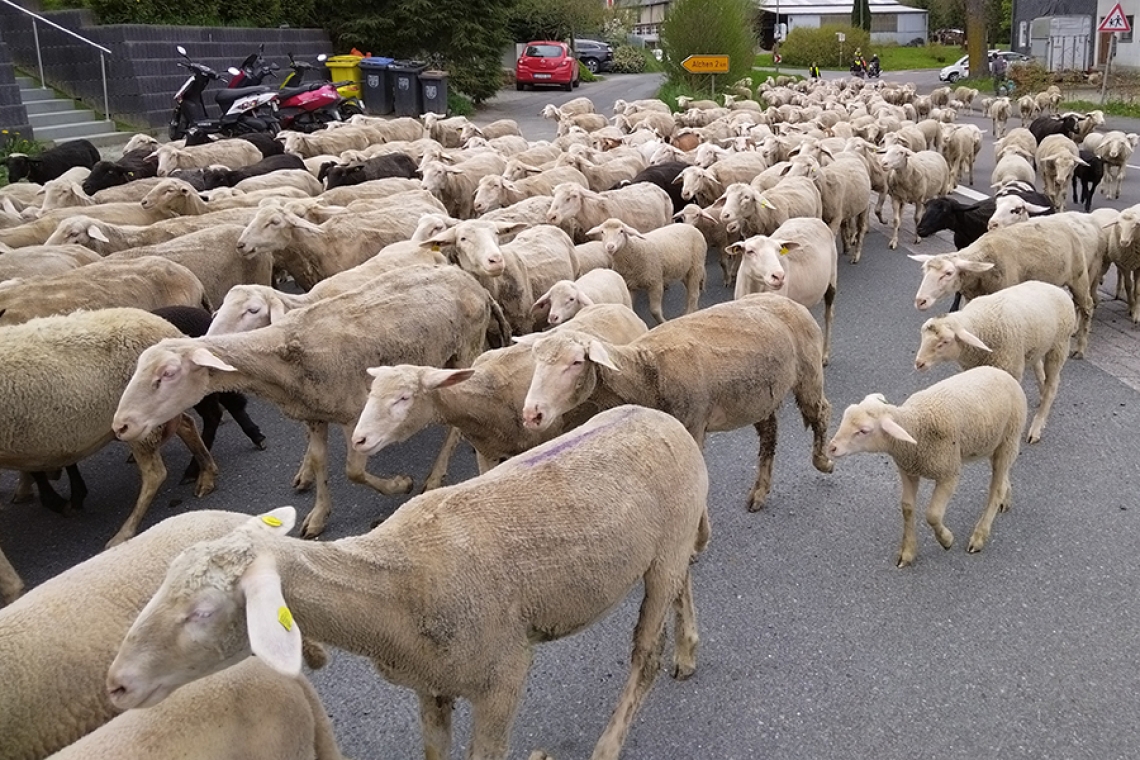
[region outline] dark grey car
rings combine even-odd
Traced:
[[[613,49],[608,43],[585,39],[575,39],[574,43],[577,53],[578,60],[592,73],[611,71],[613,64]]]

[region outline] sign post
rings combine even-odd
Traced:
[[[728,73],[730,66],[729,55],[690,55],[680,63],[684,69],[695,74],[709,74],[712,93],[715,98],[715,74]]]
[[[1116,52],[1117,42],[1117,34],[1122,33],[1127,33],[1132,30],[1120,2],[1118,2],[1104,19],[1098,27],[1097,32],[1111,34],[1102,83],[1101,104],[1105,104],[1106,100],[1112,62]]]

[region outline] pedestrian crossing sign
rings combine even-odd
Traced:
[[[1098,28],[1098,32],[1106,32],[1110,33],[1114,32],[1127,33],[1131,32],[1131,27],[1120,3],[1117,3],[1110,12],[1103,20]]]

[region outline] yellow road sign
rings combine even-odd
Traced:
[[[692,73],[702,74],[719,74],[728,73],[729,69],[729,56],[725,55],[692,55],[683,60],[681,64],[683,68]]]

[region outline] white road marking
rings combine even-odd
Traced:
[[[986,200],[990,197],[985,194],[964,186],[958,185],[953,192],[973,201],[977,202]]]

